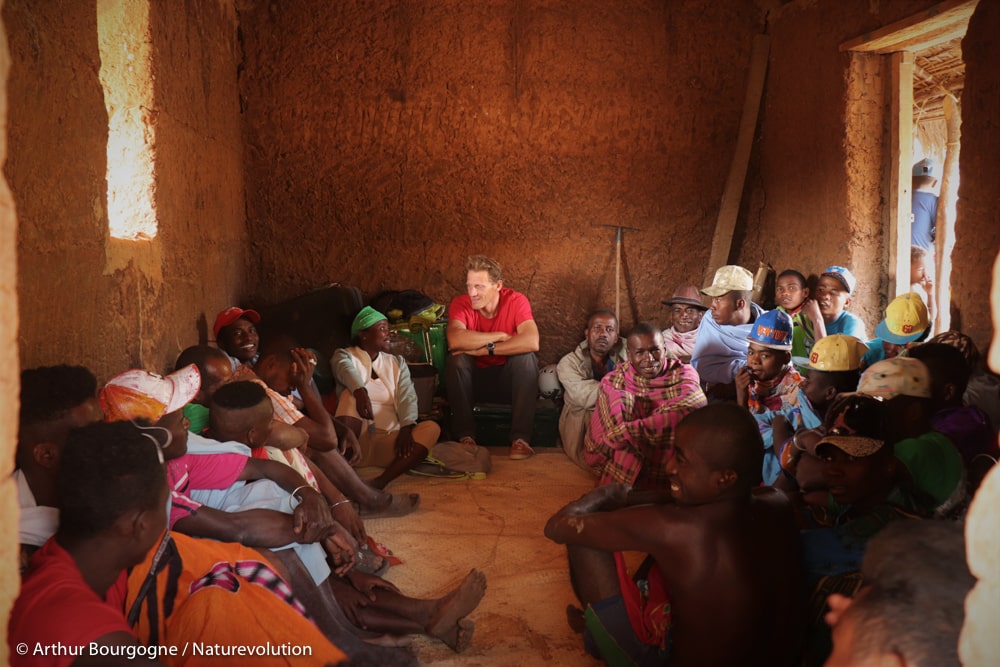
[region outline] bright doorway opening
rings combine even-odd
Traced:
[[[886,228],[890,297],[924,287],[931,307],[933,333],[951,328],[950,298],[951,254],[955,244],[955,220],[959,178],[961,93],[964,86],[965,70],[960,44],[979,0],[948,0],[917,14],[842,44],[839,50],[879,54],[886,59],[890,74],[889,107],[889,141],[886,202],[888,211]],[[914,192],[921,188],[937,197],[933,241],[926,241],[918,228],[914,238]],[[911,283],[911,257],[921,253],[913,250],[915,241],[924,247],[927,273],[932,282]],[[917,179],[915,172],[929,169],[933,182]],[[917,168],[917,164],[926,159],[930,161]]]

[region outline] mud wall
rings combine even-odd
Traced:
[[[96,2],[40,2],[9,0],[3,10],[12,58],[9,83],[9,158],[5,168],[19,215],[18,237],[20,322],[19,346],[23,367],[61,363],[85,363],[101,378],[135,365],[162,372],[182,348],[197,341],[216,312],[241,294],[246,266],[241,143],[236,75],[239,59],[235,13],[230,3],[151,1],[149,38],[152,44],[155,84],[153,109],[149,109],[157,152],[155,175],[159,232],[153,241],[113,241],[108,232],[106,179],[108,122],[100,76]]]
[[[251,297],[269,303],[332,281],[359,286],[368,297],[383,289],[417,288],[445,303],[464,289],[464,257],[473,253],[491,254],[505,266],[507,285],[528,294],[541,330],[542,362],[553,362],[579,342],[586,312],[615,302],[615,224],[638,228],[623,233],[622,324],[666,318],[661,302],[679,282],[701,281],[740,117],[752,38],[763,15],[753,3],[555,1],[526,3],[517,1],[412,3],[400,2],[275,3],[239,0],[238,6],[246,62],[240,78],[247,158],[247,212],[253,262]]]
[[[758,141],[748,178],[741,228],[739,260],[751,268],[763,257],[779,271],[794,267],[806,275],[817,274],[833,263],[847,266],[856,274],[859,286],[850,309],[864,318],[871,335],[881,316],[887,290],[883,225],[885,145],[884,108],[889,102],[886,87],[889,71],[882,56],[840,53],[840,43],[916,13],[934,2],[850,0],[832,3],[796,1],[769,12],[768,22],[772,38],[771,55],[759,126]]]
[[[6,180],[0,176],[0,515],[5,519],[0,524],[0,624],[6,627],[9,614],[19,589],[17,521],[18,506],[16,485],[10,477],[13,467],[17,435],[19,380],[18,352],[16,343],[18,326],[17,277],[17,217]],[[10,60],[4,21],[0,19],[0,127],[6,126],[8,103],[7,87],[2,82],[6,81]],[[0,646],[0,665],[9,665],[9,645],[5,641]],[[0,132],[0,165],[6,157],[8,143],[6,133]],[[5,3],[0,0],[0,8]]]
[[[981,0],[971,20],[962,46],[966,69],[966,80],[962,101],[962,129],[960,167],[961,177],[956,219],[956,243],[953,253],[952,297],[954,318],[953,323],[974,338],[985,356],[993,333],[991,317],[989,268],[1000,250],[1000,191],[997,174],[1000,169],[1000,98],[1000,45],[996,37],[1000,32],[1000,3]],[[1000,322],[1000,312],[993,315]]]

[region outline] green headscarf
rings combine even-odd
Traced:
[[[365,306],[357,315],[354,319],[351,328],[351,339],[354,340],[360,331],[367,329],[373,325],[383,320],[387,320],[386,316],[369,306]]]

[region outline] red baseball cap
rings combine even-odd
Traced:
[[[244,318],[255,324],[259,323],[261,319],[260,315],[257,311],[249,309],[245,310],[238,307],[230,307],[218,313],[213,329],[214,336],[217,339],[222,328],[230,325],[239,319]]]

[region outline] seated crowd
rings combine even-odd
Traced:
[[[592,315],[579,348],[561,361],[557,370],[567,392],[563,420],[577,419],[561,432],[566,453],[595,476],[595,489],[550,517],[545,536],[567,547],[571,583],[583,607],[567,610],[591,654],[613,665],[814,665],[883,664],[861,660],[895,656],[894,665],[957,665],[963,601],[973,582],[965,563],[960,521],[974,492],[997,460],[997,431],[988,414],[995,413],[998,391],[969,393],[970,378],[985,374],[971,339],[954,330],[929,338],[932,318],[917,288],[891,301],[871,340],[862,321],[847,309],[858,286],[850,269],[833,265],[821,272],[812,292],[803,273],[788,269],[777,276],[772,310],[766,312],[753,301],[754,276],[741,266],[720,267],[699,296],[694,286],[682,285],[668,301],[673,324],[662,332],[647,323],[637,324],[624,338],[624,361],[615,367],[617,322],[603,310]],[[896,612],[895,589],[905,586],[924,607],[907,612],[948,619],[925,631],[877,615]],[[859,648],[855,616],[878,624]],[[927,286],[920,253],[914,253],[914,286]],[[627,550],[649,554],[636,569],[622,556]],[[908,546],[941,541],[923,553]]]
[[[753,301],[753,276],[741,266],[723,266],[704,289],[682,284],[668,300],[670,328],[639,323],[621,338],[615,314],[599,309],[588,318],[583,341],[556,366],[565,394],[559,429],[566,456],[593,475],[596,488],[549,518],[544,535],[567,547],[570,582],[582,606],[567,611],[588,652],[612,665],[851,665],[857,627],[893,610],[888,590],[913,585],[914,599],[958,606],[973,583],[964,563],[961,531],[953,527],[997,457],[995,390],[975,392],[970,379],[990,380],[970,339],[955,331],[928,338],[931,318],[916,290],[892,300],[870,341],[864,323],[847,309],[858,286],[850,269],[834,265],[821,272],[812,291],[804,274],[792,269],[779,274],[770,312]],[[475,624],[468,618],[486,593],[486,577],[475,568],[440,599],[415,599],[382,578],[393,557],[364,527],[367,517],[404,516],[420,508],[420,496],[386,492],[394,479],[425,461],[445,432],[466,447],[477,447],[473,406],[483,400],[511,405],[510,460],[529,459],[538,387],[538,332],[527,297],[504,286],[501,266],[489,257],[472,256],[466,264],[466,292],[448,307],[446,387],[452,419],[449,425],[421,417],[409,367],[392,349],[388,316],[369,306],[356,313],[350,328],[351,343],[329,359],[336,390],[325,398],[316,385],[317,354],[285,336],[260,339],[260,313],[231,306],[218,314],[214,328],[216,344],[188,347],[164,376],[132,368],[99,386],[91,371],[76,365],[23,371],[15,480],[19,499],[23,588],[10,618],[8,644],[83,646],[70,654],[11,653],[12,665],[124,664],[137,655],[174,666],[194,659],[167,650],[192,641],[209,645],[272,644],[280,649],[258,664],[410,665],[417,661],[403,646],[407,635],[428,635],[461,652],[471,644]],[[961,609],[920,644],[923,655],[896,653],[902,664],[956,664]],[[889,652],[884,626],[868,632],[867,656]],[[289,638],[312,647],[307,659],[287,651]],[[647,554],[637,569],[622,552]],[[366,481],[355,467],[383,469]],[[937,572],[931,558],[951,560]]]

